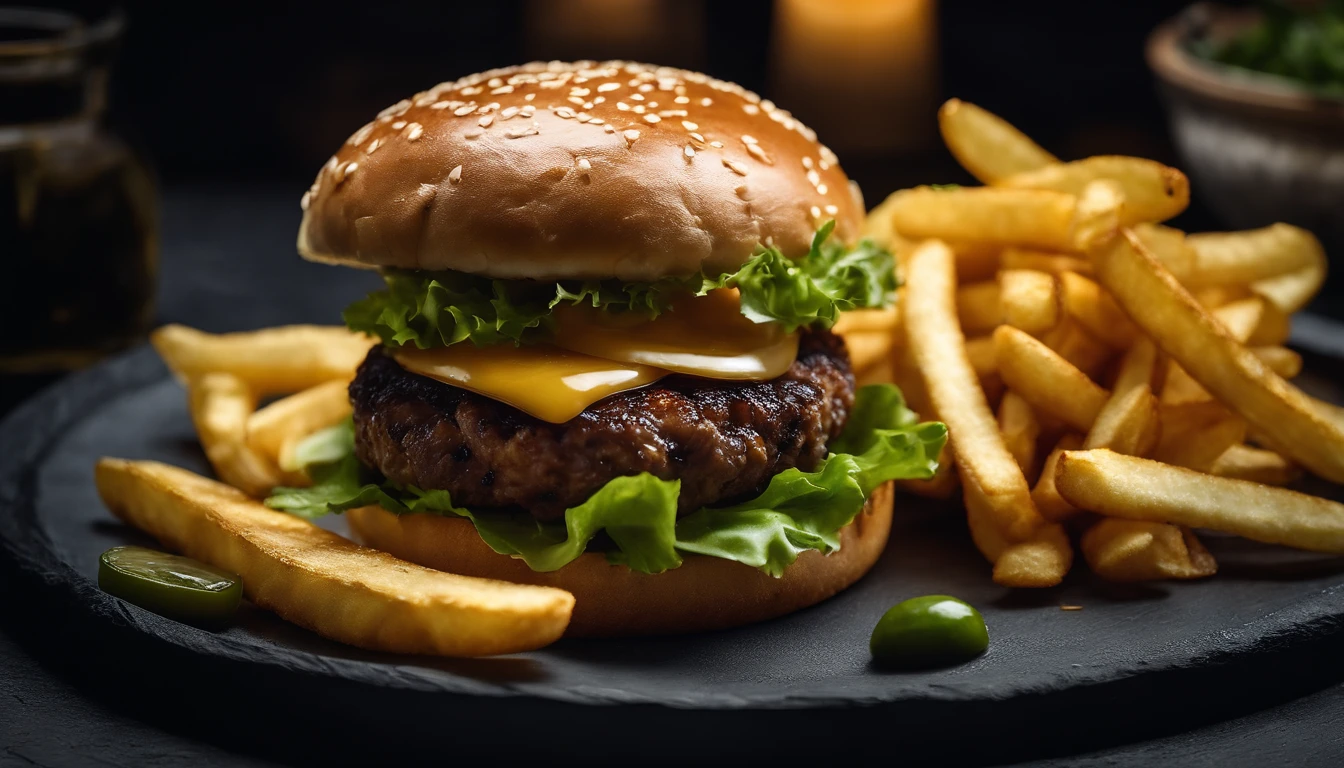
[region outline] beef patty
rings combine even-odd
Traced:
[[[827,453],[827,445],[843,428],[854,398],[854,382],[844,341],[826,330],[803,334],[797,359],[782,376],[764,382],[729,382],[675,374],[648,386],[606,397],[563,425],[544,422],[503,403],[439,381],[407,372],[379,345],[372,349],[351,385],[358,459],[398,484],[451,492],[454,503],[473,508],[522,508],[543,521],[561,517],[565,509],[582,503],[612,478],[648,472],[662,479],[682,479],[678,513],[686,514],[706,505],[746,498],[763,489],[771,477],[790,467],[812,470]]]

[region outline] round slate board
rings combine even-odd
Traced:
[[[779,620],[720,633],[622,641],[564,641],[541,651],[509,658],[464,661],[391,656],[344,647],[250,608],[235,627],[215,634],[173,622],[107,596],[95,587],[98,554],[112,545],[153,542],[112,518],[98,500],[90,471],[99,455],[161,460],[209,473],[188,419],[183,392],[147,347],[68,380],[15,412],[0,429],[0,541],[27,580],[24,588],[42,594],[48,621],[58,632],[103,641],[159,693],[226,689],[249,706],[220,713],[192,697],[188,720],[210,734],[210,722],[228,718],[218,739],[283,739],[293,758],[439,754],[450,738],[453,756],[544,757],[568,754],[615,760],[701,758],[710,744],[715,757],[827,755],[838,746],[938,752],[947,765],[1063,754],[1181,730],[1319,687],[1341,673],[1335,632],[1344,613],[1344,559],[1299,553],[1211,535],[1207,540],[1221,567],[1218,577],[1200,582],[1120,588],[1095,581],[1081,565],[1064,585],[1052,590],[1010,592],[991,583],[988,566],[969,542],[957,505],[902,498],[890,548],[873,572],[838,598]],[[929,593],[955,594],[982,608],[993,638],[989,654],[961,667],[920,673],[889,673],[869,666],[867,636],[882,611],[902,598]],[[1314,354],[1300,383],[1318,396],[1344,403],[1337,356]],[[1320,337],[1338,337],[1339,328],[1311,318]],[[354,723],[331,742],[332,721]],[[323,523],[343,532],[341,518]],[[1339,494],[1324,484],[1311,491]]]

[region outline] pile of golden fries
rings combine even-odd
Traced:
[[[297,517],[267,508],[257,500],[282,483],[307,484],[294,459],[294,446],[309,434],[342,421],[351,411],[346,387],[374,340],[338,327],[291,326],[217,336],[181,326],[166,326],[153,333],[152,343],[185,386],[198,436],[221,482],[157,462],[104,458],[94,474],[101,498],[114,513],[174,550],[240,575],[248,599],[292,622],[339,641],[376,650],[458,656],[510,653],[541,647],[561,637],[569,623],[575,598],[563,590],[460,576],[425,568],[356,544]],[[260,399],[288,395],[257,409]]]
[[[1071,567],[1075,537],[1090,568],[1105,580],[1128,581],[1202,577],[1214,573],[1217,564],[1191,529],[1206,528],[1312,550],[1344,554],[1344,505],[1284,489],[1304,469],[1334,482],[1344,482],[1344,409],[1312,399],[1288,382],[1303,368],[1300,355],[1285,347],[1291,316],[1310,300],[1325,280],[1326,256],[1312,234],[1285,224],[1244,232],[1189,234],[1162,224],[1189,204],[1189,185],[1182,172],[1147,159],[1113,156],[1062,163],[999,117],[955,99],[940,110],[941,133],[953,155],[984,187],[926,187],[897,191],[869,215],[868,234],[896,251],[906,281],[888,330],[890,374],[917,411],[947,423],[951,437],[943,471],[934,480],[906,483],[907,490],[946,499],[961,485],[971,533],[1001,585],[1033,587],[1057,585]],[[850,340],[882,329],[841,327]],[[856,370],[878,364],[855,348]]]

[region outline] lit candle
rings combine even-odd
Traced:
[[[924,147],[933,136],[937,81],[936,10],[934,0],[777,0],[772,41],[772,88],[777,102],[809,123],[823,140],[838,150],[880,153],[908,151]]]

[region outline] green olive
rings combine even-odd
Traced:
[[[959,599],[943,595],[929,595],[906,600],[889,609],[878,622],[871,635],[870,650],[876,663],[886,666],[909,668],[926,668],[950,665],[967,661],[985,652],[988,648],[989,636],[983,617],[974,607]]]
[[[200,626],[213,627],[225,625],[235,613],[242,597],[242,582],[238,576],[192,559],[140,547],[127,546],[109,549],[101,555],[98,579],[99,586],[103,591],[166,617]]]

